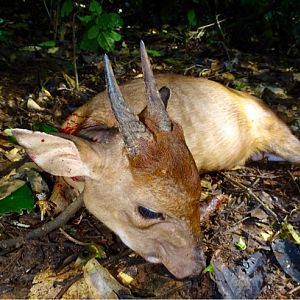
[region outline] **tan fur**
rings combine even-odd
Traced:
[[[155,76],[157,87],[167,86],[172,91],[168,106],[168,110],[170,117],[182,126],[186,142],[195,160],[200,172],[204,172],[231,168],[237,165],[243,165],[249,157],[259,151],[265,151],[274,152],[289,161],[300,161],[300,144],[287,127],[262,101],[246,93],[235,91],[215,82],[204,79],[171,74],[163,74]],[[89,116],[83,124],[83,128],[93,123],[115,124],[114,116],[110,111],[106,91],[94,97],[91,101],[76,112]],[[135,113],[140,113],[146,105],[143,79],[136,79],[120,87],[124,97]],[[69,126],[65,123],[64,127]]]

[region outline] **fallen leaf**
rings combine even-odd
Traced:
[[[233,260],[228,263],[224,259],[222,252],[218,249],[213,256],[212,263],[214,267],[214,271],[211,275],[217,286],[219,291],[223,298],[232,299],[240,298],[241,299],[254,298],[258,297],[262,290],[265,276],[263,267],[266,263],[266,258],[262,253],[256,252],[247,259],[237,262]]]
[[[42,111],[46,109],[44,108],[43,108],[38,104],[31,98],[29,98],[27,102],[27,106],[28,110],[35,111]]]
[[[282,268],[285,273],[292,277],[295,281],[299,283],[300,281],[300,252],[299,248],[295,244],[288,240],[275,240],[271,244],[273,252],[278,262]]]
[[[120,281],[125,285],[130,285],[134,279],[129,275],[123,272],[120,272],[117,276]]]
[[[90,298],[107,299],[118,299],[118,294],[120,291],[123,295],[125,291],[130,296],[130,291],[119,283],[109,272],[107,269],[100,265],[96,259],[92,259],[83,267],[85,283],[87,283],[90,296]]]

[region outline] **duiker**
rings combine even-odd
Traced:
[[[14,129],[13,134],[35,162],[46,171],[54,175],[69,177],[84,176],[83,198],[87,209],[111,229],[118,234],[124,243],[150,262],[163,263],[173,275],[179,278],[198,274],[206,264],[201,241],[199,212],[200,182],[198,171],[203,172],[231,168],[245,163],[247,159],[258,152],[271,152],[291,162],[300,162],[300,143],[283,122],[260,100],[247,94],[230,89],[219,84],[205,79],[166,74],[157,76],[155,82],[148,57],[143,43],[141,41],[141,57],[144,80],[138,78],[118,88],[108,57],[104,57],[105,74],[108,94],[102,92],[71,115],[62,128],[63,132],[72,134],[60,134],[52,135],[20,129]],[[162,87],[158,93],[156,86]]]

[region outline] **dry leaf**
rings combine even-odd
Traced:
[[[83,267],[84,273],[84,279],[88,286],[90,296],[93,298],[104,299],[118,299],[117,293],[121,290],[130,294],[129,290],[123,286],[111,275],[107,269],[100,265],[96,259],[92,259]]]
[[[46,109],[44,108],[43,108],[38,104],[31,98],[29,98],[27,102],[27,106],[28,110],[35,111],[42,111]]]

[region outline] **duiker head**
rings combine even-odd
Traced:
[[[108,57],[104,59],[108,93],[114,115],[119,126],[118,131],[114,130],[109,141],[91,142],[78,137],[65,135],[51,135],[14,128],[13,132],[20,144],[24,146],[32,159],[46,171],[59,176],[85,176],[84,201],[89,211],[120,236],[124,243],[150,262],[163,263],[172,274],[179,278],[198,274],[206,264],[201,243],[199,209],[200,181],[196,165],[185,143],[182,128],[170,119],[160,95],[156,88],[149,60],[143,43],[141,41],[141,58],[146,89],[147,107],[140,116],[133,114],[121,94],[113,73]],[[168,97],[164,90],[161,97]]]

